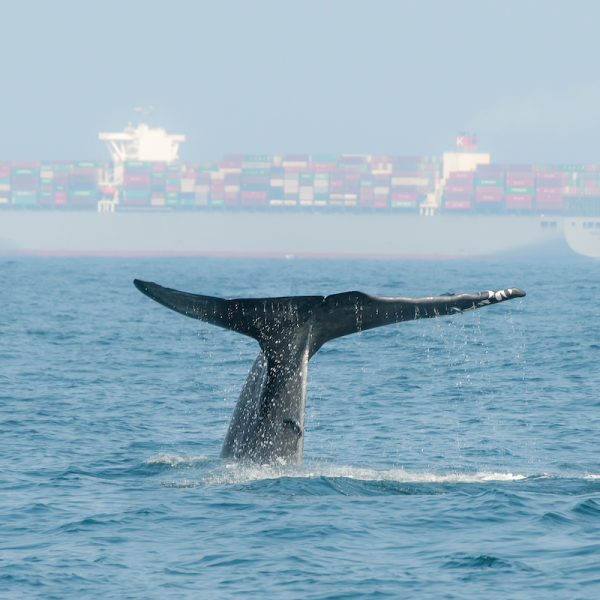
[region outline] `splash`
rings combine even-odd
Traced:
[[[166,453],[162,453],[151,457],[144,462],[144,464],[151,465],[167,465],[175,468],[187,466],[193,466],[198,463],[208,460],[208,458],[204,456],[179,456]]]

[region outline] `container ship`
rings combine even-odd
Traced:
[[[539,165],[493,164],[488,153],[479,151],[475,135],[458,134],[455,149],[438,156],[389,156],[362,154],[225,155],[219,162],[191,162],[178,159],[179,144],[186,138],[143,123],[120,132],[98,134],[108,147],[111,161],[16,161],[0,163],[0,253],[86,254],[223,255],[245,256],[434,257],[476,256],[506,252],[556,252],[571,248],[580,253],[600,257],[600,165]]]

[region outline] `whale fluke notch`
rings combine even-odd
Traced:
[[[263,462],[279,460],[301,465],[303,448],[307,369],[309,360],[325,343],[336,338],[386,325],[422,318],[432,318],[451,315],[525,296],[525,292],[516,288],[470,294],[447,295],[417,298],[376,296],[354,291],[327,296],[302,296],[226,299],[177,291],[154,283],[135,279],[134,284],[141,292],[162,305],[181,314],[246,335],[258,341],[261,350],[247,378],[234,411],[220,457]]]

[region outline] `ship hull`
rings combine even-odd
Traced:
[[[565,234],[567,242],[571,249],[579,254],[594,258],[600,258],[600,217],[569,217],[565,219]]]
[[[552,248],[559,249],[567,248],[562,217],[472,215],[423,217],[390,213],[376,214],[253,212],[127,212],[105,213],[79,212],[7,211],[0,214],[0,254],[85,255],[182,255],[290,257],[377,258],[446,258],[491,255],[508,252],[526,253]]]

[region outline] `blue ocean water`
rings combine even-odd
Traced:
[[[13,598],[452,598],[594,598],[600,596],[600,263],[578,257],[547,260],[370,261],[1,257],[0,262],[0,597]],[[448,318],[404,323],[332,341],[310,361],[304,467],[249,467],[220,461],[217,457],[240,388],[259,348],[255,341],[170,312],[139,293],[131,283],[135,276],[183,290],[227,297],[331,293],[355,289],[381,295],[419,295],[522,287],[528,297]]]

